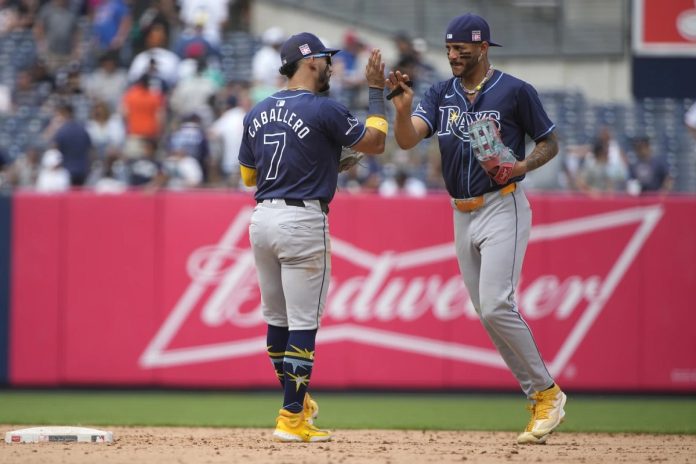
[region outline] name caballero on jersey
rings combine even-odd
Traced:
[[[254,138],[258,129],[271,122],[283,123],[290,127],[297,135],[301,140],[310,132],[310,128],[305,125],[302,119],[298,118],[296,113],[289,111],[281,105],[278,105],[278,107],[265,111],[260,112],[249,124],[248,132],[250,137]]]

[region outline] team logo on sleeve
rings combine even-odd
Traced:
[[[349,127],[345,134],[346,135],[350,134],[353,129],[359,124],[359,120],[357,118],[353,117],[349,117],[348,119],[347,117],[347,122],[349,125]]]

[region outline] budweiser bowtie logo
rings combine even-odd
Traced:
[[[495,367],[504,367],[504,363],[490,343],[470,343],[437,339],[445,324],[479,323],[457,269],[454,245],[449,243],[407,251],[374,253],[363,250],[346,241],[332,237],[332,253],[335,272],[338,263],[351,270],[333,276],[318,342],[325,344],[344,341]],[[247,245],[240,245],[246,235],[251,208],[240,211],[216,245],[199,247],[191,254],[186,265],[191,281],[140,358],[141,367],[148,368],[175,366],[265,353],[265,337],[259,335],[265,326],[262,318],[253,255]],[[614,254],[593,258],[592,271],[574,275],[574,262],[567,263],[567,273],[544,274],[544,267],[528,276],[526,266],[516,298],[526,319],[541,321],[550,318],[564,331],[556,351],[549,354],[549,368],[554,375],[564,367],[590,329],[663,214],[661,205],[628,209],[534,226],[527,255],[539,254],[535,261],[544,261],[544,244],[581,237],[585,240],[601,240],[611,234],[622,238]],[[192,343],[174,342],[192,321],[213,330],[233,326],[236,332],[249,335],[236,340],[209,341]],[[446,274],[431,271],[433,266],[447,270]],[[438,330],[423,330],[426,321]]]

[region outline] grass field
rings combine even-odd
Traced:
[[[281,402],[279,394],[265,393],[177,392],[51,391],[0,390],[0,424],[58,425],[189,426],[236,427],[271,427]],[[435,394],[351,394],[320,392],[314,395],[321,407],[320,422],[322,426],[337,429],[407,429],[509,431],[519,430],[528,420],[524,399],[519,395]],[[566,407],[567,419],[561,428],[570,432],[628,432],[696,434],[696,397],[625,397],[576,395],[570,394]]]

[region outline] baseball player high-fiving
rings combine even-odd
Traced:
[[[331,257],[328,217],[329,205],[336,191],[340,157],[343,146],[367,154],[382,154],[388,129],[383,94],[384,84],[384,67],[379,50],[372,50],[365,72],[369,89],[369,115],[364,125],[342,104],[320,95],[328,90],[332,71],[331,58],[339,50],[329,49],[313,34],[305,32],[290,37],[281,47],[281,74],[288,78],[287,87],[260,102],[245,117],[243,139],[239,156],[240,168],[245,185],[258,187],[255,194],[257,205],[252,215],[249,230],[261,294],[263,316],[267,324],[267,351],[284,391],[283,403],[276,421],[275,440],[317,442],[331,440],[331,433],[314,426],[318,405],[307,393],[315,356],[315,340],[329,285]]]
[[[474,306],[491,339],[530,401],[531,420],[518,438],[518,443],[543,443],[563,419],[566,397],[548,372],[529,328],[519,312],[514,297],[531,228],[531,209],[520,183],[528,172],[540,167],[554,157],[558,150],[553,124],[545,112],[534,88],[527,83],[493,68],[488,59],[489,48],[499,45],[491,41],[489,25],[481,16],[466,14],[452,19],[445,32],[445,47],[454,78],[432,85],[412,113],[413,92],[407,84],[409,77],[398,71],[391,72],[387,82],[390,89],[402,88],[403,93],[393,99],[396,112],[394,127],[397,144],[408,150],[426,137],[437,135],[441,154],[443,175],[453,208],[456,252],[461,272]],[[525,159],[525,136],[529,136],[537,145]]]

